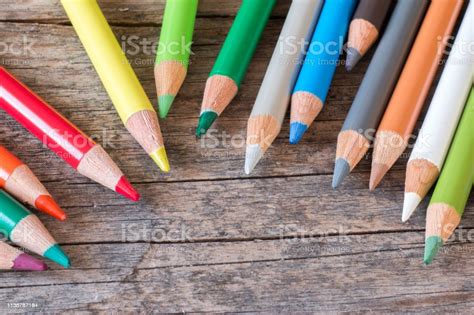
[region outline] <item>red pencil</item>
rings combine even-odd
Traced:
[[[83,175],[135,201],[139,200],[139,195],[127,180],[119,168],[101,146],[97,144],[74,125],[15,78],[1,66],[0,69],[0,107],[15,119],[66,162]]]

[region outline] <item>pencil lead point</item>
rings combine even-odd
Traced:
[[[372,171],[371,171],[369,188],[372,192],[377,187],[385,175],[388,171],[389,167],[383,164],[375,163],[373,163],[372,166]]]
[[[362,56],[361,55],[355,48],[348,48],[347,52],[347,56],[345,66],[347,71],[351,71],[356,65],[360,60]]]
[[[158,166],[163,172],[167,173],[170,171],[170,167],[166,151],[164,147],[162,147],[150,154],[151,157]]]
[[[159,108],[159,114],[162,119],[166,118],[171,107],[174,101],[175,97],[176,96],[168,94],[166,95],[159,96],[158,100]]]
[[[308,128],[308,126],[302,123],[298,122],[292,122],[290,125],[290,135],[289,140],[290,144],[296,144],[300,142],[304,134]]]
[[[63,251],[59,246],[60,245],[56,244],[48,249],[44,254],[44,258],[45,257],[49,259],[66,268],[70,268],[70,261],[66,254]]]
[[[200,116],[198,125],[196,131],[196,137],[200,138],[201,136],[205,134],[217,118],[219,116],[213,111],[204,111]]]
[[[434,258],[443,244],[443,240],[438,236],[429,236],[425,241],[425,242],[424,263],[427,265],[431,264]]]
[[[36,199],[35,204],[36,208],[37,208],[43,212],[48,214],[53,217],[61,221],[65,221],[67,217],[65,213],[60,207],[54,200],[51,196],[47,195],[41,195]]]
[[[137,201],[141,198],[139,194],[133,187],[125,177],[126,176],[122,176],[117,184],[115,188],[116,191],[127,198],[132,200],[133,201]]]
[[[44,271],[48,269],[48,266],[42,261],[36,258],[24,253],[22,253],[15,259],[14,264],[12,268],[13,270],[24,271]]]
[[[345,178],[350,172],[350,166],[348,162],[344,159],[340,158],[336,160],[335,165],[333,179],[332,184],[332,188],[335,189],[340,186],[343,181]]]
[[[259,145],[257,144],[253,144],[255,145],[248,145],[246,149],[245,169],[245,173],[248,175],[251,173],[262,157],[263,153]]]
[[[420,195],[419,197],[417,193],[409,192],[404,194],[404,201],[402,218],[402,222],[406,222],[411,216],[414,212],[421,201]]]

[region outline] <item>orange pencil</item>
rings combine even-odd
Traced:
[[[377,132],[375,141],[370,182],[370,189],[373,190],[407,147],[407,143],[421,111],[441,60],[446,44],[446,40],[452,31],[463,4],[463,0],[433,0],[430,6],[396,87]]]
[[[39,210],[56,218],[62,221],[66,220],[66,215],[64,212],[53,199],[50,194],[33,173],[30,168],[4,147],[0,145],[0,188],[4,189],[19,200],[32,206]]]

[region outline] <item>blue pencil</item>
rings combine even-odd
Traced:
[[[320,112],[326,99],[338,62],[348,30],[349,24],[357,4],[357,0],[327,0],[324,5],[321,15],[313,36],[310,48],[307,55],[293,92],[291,103],[290,143],[295,144],[299,142],[305,132]]]

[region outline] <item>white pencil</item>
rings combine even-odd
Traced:
[[[246,175],[250,173],[279,133],[289,102],[294,85],[299,73],[309,41],[314,30],[322,6],[323,0],[293,0],[287,17],[260,89],[248,122],[245,168]],[[305,45],[301,45],[304,41]]]
[[[438,177],[445,159],[471,87],[474,73],[474,58],[466,47],[466,43],[474,43],[474,33],[472,29],[472,24],[474,20],[474,5],[471,1],[467,10],[435,93],[407,165],[405,188],[405,197],[402,218],[403,222],[407,221]]]

